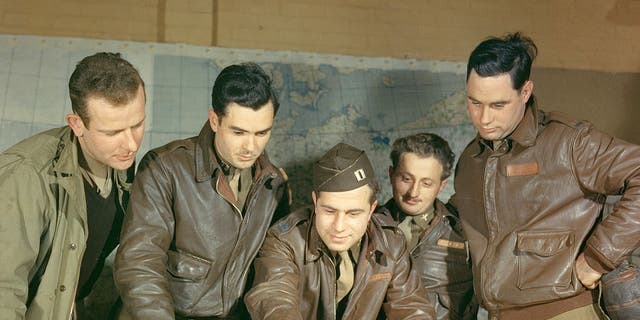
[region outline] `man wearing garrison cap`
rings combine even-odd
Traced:
[[[313,167],[313,186],[312,197],[314,205],[293,212],[275,224],[269,231],[262,247],[254,263],[256,272],[253,287],[245,297],[245,303],[253,319],[377,319],[380,315],[390,319],[435,319],[435,311],[429,305],[418,275],[412,267],[403,236],[395,227],[392,219],[374,213],[378,188],[373,169],[365,152],[347,144],[339,143],[327,152]]]

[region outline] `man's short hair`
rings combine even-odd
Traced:
[[[502,38],[494,37],[489,38],[480,43],[471,53],[468,61],[466,78],[468,79],[473,69],[480,77],[490,77],[508,73],[512,81],[513,89],[520,90],[525,83],[530,78],[531,66],[537,54],[537,48],[532,39],[517,32],[512,34],[508,34]],[[534,101],[530,98],[527,104]]]
[[[134,99],[140,86],[144,90],[144,82],[135,68],[127,61],[122,58],[119,53],[113,53],[101,52],[84,58],[78,63],[69,80],[69,93],[73,112],[77,114],[82,120],[87,127],[90,121],[86,103],[88,98],[93,97],[105,98],[109,103],[117,106],[126,104]]]
[[[444,180],[450,176],[455,158],[455,154],[451,150],[448,142],[436,134],[428,133],[419,133],[396,139],[392,146],[392,150],[390,154],[393,170],[397,169],[402,153],[414,153],[422,158],[426,158],[432,156],[439,161],[443,168],[441,179]]]
[[[273,103],[274,115],[280,106],[276,94],[272,87],[272,82],[270,78],[261,67],[254,63],[243,63],[225,67],[220,73],[216,79],[212,89],[212,107],[215,113],[220,117],[224,117],[227,112],[227,106],[232,102],[242,106],[251,108],[257,110],[269,102]]]

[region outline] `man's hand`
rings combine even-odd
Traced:
[[[590,267],[586,261],[582,252],[578,257],[575,264],[576,272],[577,276],[580,281],[586,288],[590,289],[594,289],[598,284],[602,274]]]

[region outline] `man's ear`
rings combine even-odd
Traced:
[[[532,80],[527,80],[523,86],[521,90],[521,94],[523,95],[523,99],[525,102],[528,101],[533,91],[534,85]]]
[[[443,191],[447,184],[449,180],[448,178],[446,179],[442,181],[441,180],[440,186],[438,192],[438,194]]]
[[[372,214],[375,210],[377,208],[378,202],[376,199],[371,205],[369,215],[369,219],[370,219]]]
[[[389,166],[388,171],[389,177],[392,182],[393,179],[394,171],[393,166]]]
[[[317,197],[315,191],[312,191],[312,194],[311,194],[314,205],[315,208],[317,201]]]
[[[74,113],[72,114],[68,114],[65,119],[66,119],[67,124],[70,126],[74,133],[77,137],[82,137],[86,128],[84,123],[80,116]]]
[[[208,110],[208,115],[209,123],[213,132],[217,132],[218,131],[219,121],[219,117],[212,108]]]

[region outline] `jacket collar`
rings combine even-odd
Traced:
[[[534,145],[538,132],[539,114],[537,103],[534,101],[531,105],[526,107],[525,114],[513,133],[506,138],[506,143],[508,143],[509,149],[513,147],[513,142],[524,147],[530,147]],[[474,140],[474,144],[476,148],[472,153],[474,157],[478,156],[484,152],[486,148],[490,148],[492,146],[492,142],[481,138],[479,134],[477,134]]]
[[[215,135],[210,126],[208,121],[206,121],[197,138],[197,142],[195,146],[195,157],[194,155],[195,165],[196,181],[199,182],[210,180],[215,170],[220,169],[215,152],[213,148],[214,140]]]
[[[55,176],[62,177],[71,176],[75,174],[79,174],[78,153],[80,146],[77,138],[69,126],[68,126],[63,129],[62,134],[58,140],[57,149],[53,160],[52,171]]]
[[[63,129],[58,141],[56,153],[53,159],[53,165],[51,169],[55,176],[62,177],[77,175],[81,174],[79,171],[79,155],[81,147],[77,138],[69,126],[68,126]],[[127,185],[131,180],[134,168],[134,165],[128,170],[114,170],[114,175],[119,185]]]

